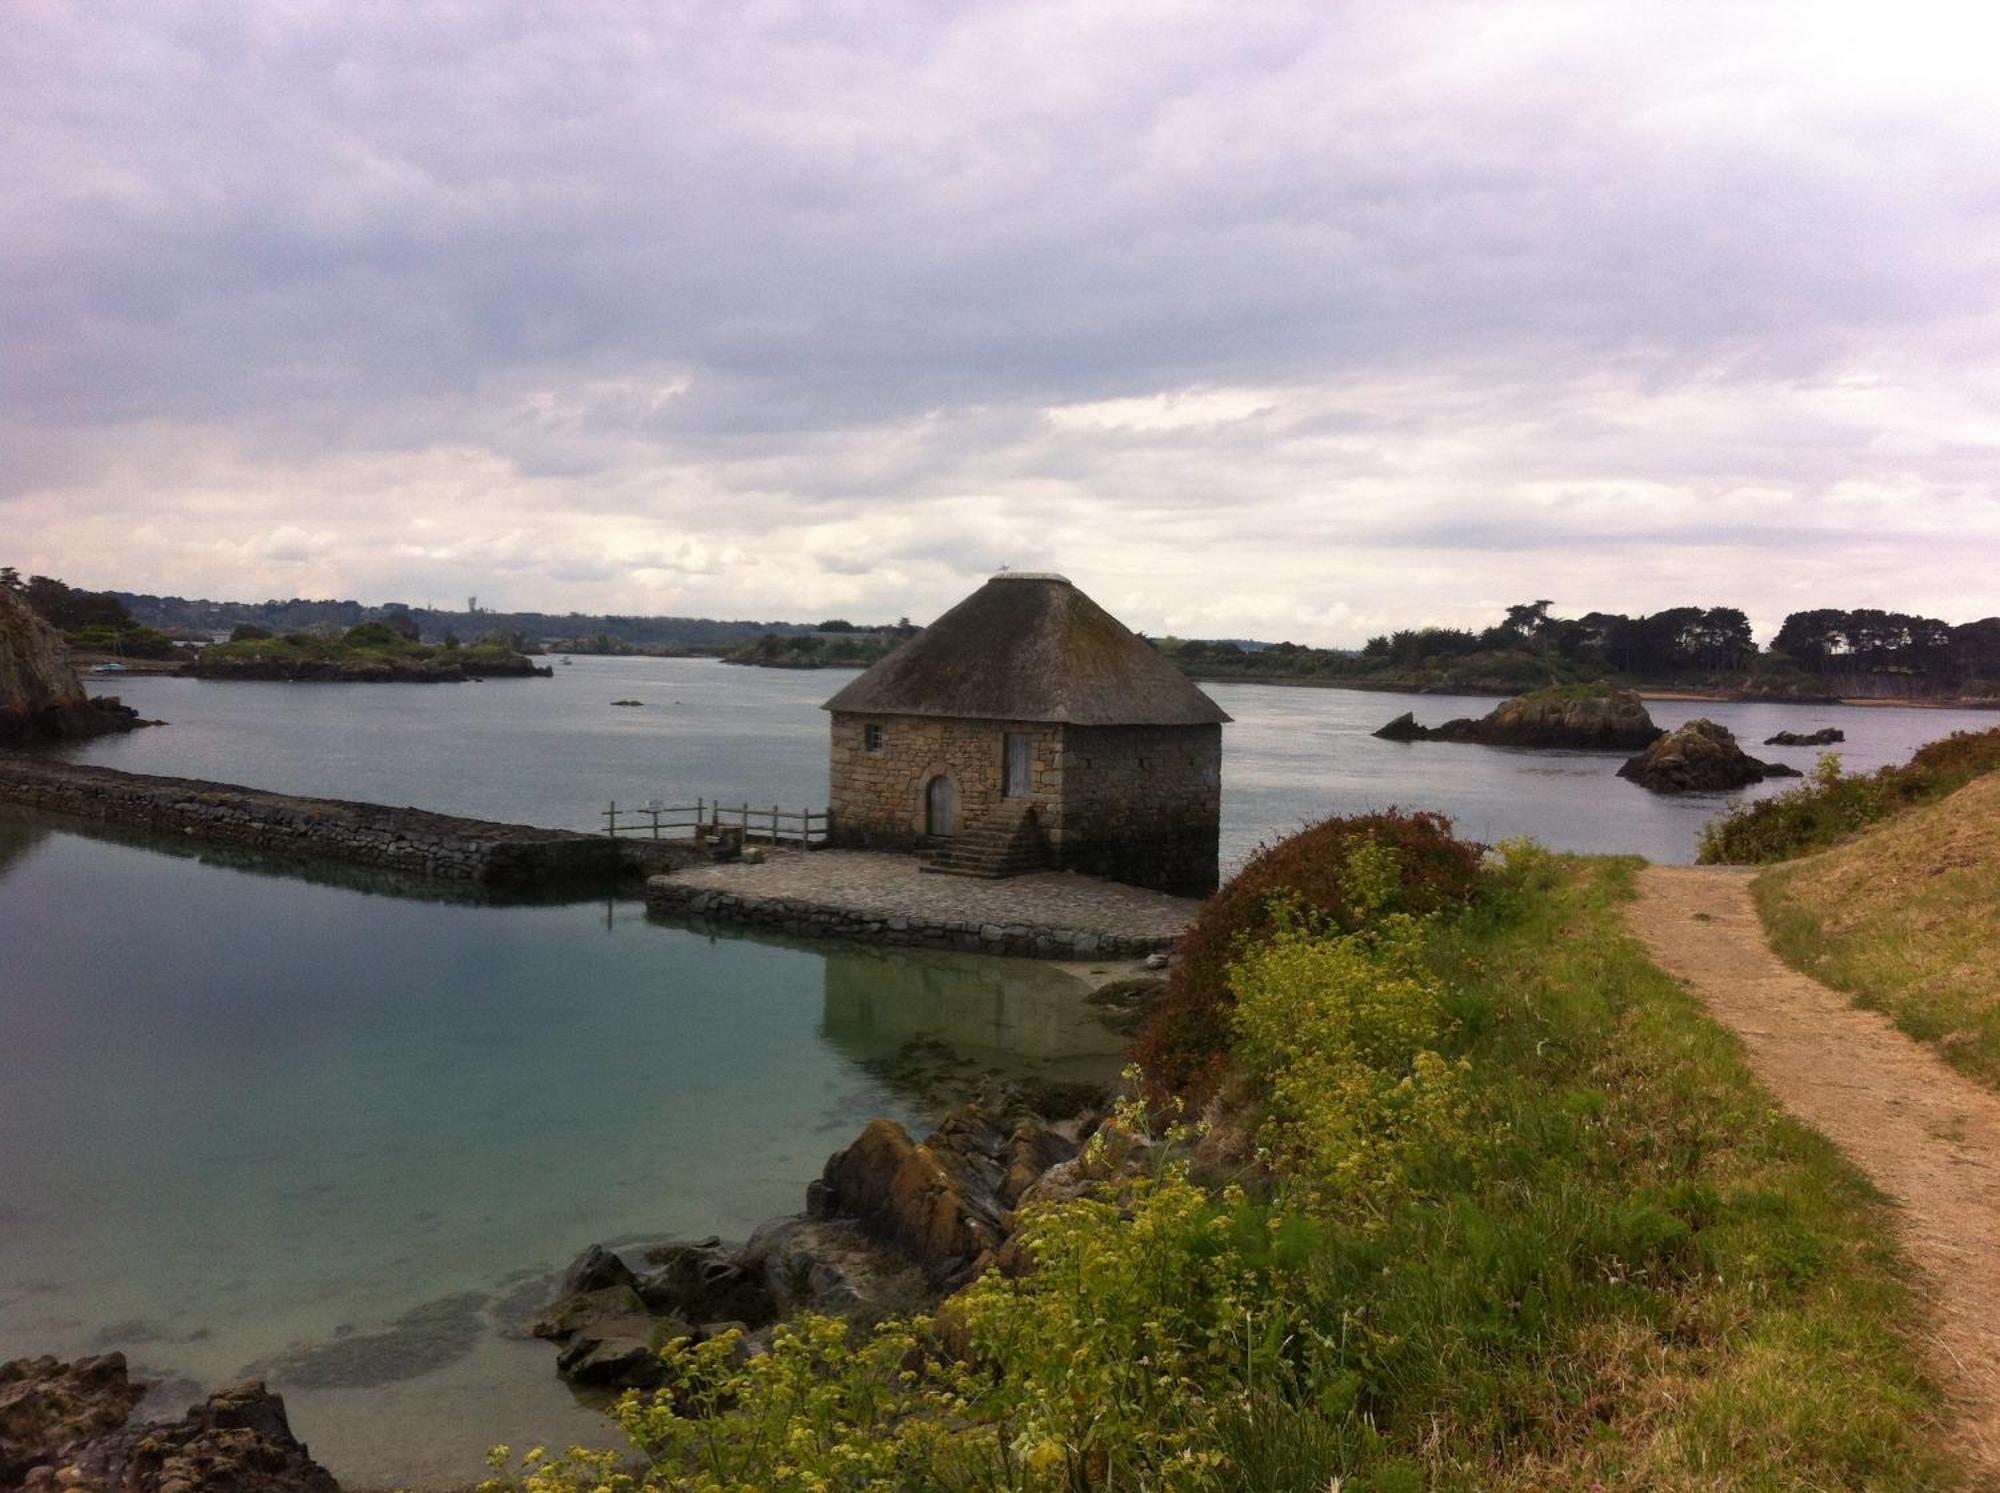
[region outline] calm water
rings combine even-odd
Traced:
[[[160,1398],[177,1412],[196,1392],[258,1370],[285,1391],[298,1432],[339,1475],[356,1483],[471,1477],[494,1441],[603,1434],[558,1384],[550,1346],[508,1335],[554,1270],[588,1242],[711,1232],[739,1238],[762,1219],[801,1207],[806,1180],[875,1113],[922,1120],[926,1072],[906,1056],[911,1039],[943,1038],[970,1069],[1109,1074],[1118,1044],[1084,1015],[1075,982],[1032,963],[717,939],[646,923],[636,903],[503,908],[414,901],[234,870],[0,815],[0,1357],[124,1348],[147,1373],[177,1379]],[[300,1346],[323,1350],[289,1366],[270,1361]]]
[[[1031,964],[706,937],[645,922],[633,903],[500,907],[408,900],[346,885],[263,874],[193,854],[0,816],[0,1357],[123,1347],[179,1401],[255,1368],[284,1388],[302,1437],[352,1483],[468,1478],[492,1441],[601,1434],[554,1380],[552,1350],[509,1333],[550,1272],[590,1241],[744,1231],[799,1204],[805,1182],[871,1113],[921,1121],[926,1075],[907,1058],[912,1039],[940,1038],[973,1070],[1102,1071],[1116,1045],[1082,1015],[1074,982]],[[843,676],[726,668],[706,661],[581,660],[549,680],[429,687],[121,681],[126,700],[173,725],[91,744],[76,756],[107,765],[556,825],[593,828],[606,801],[705,796],[790,805],[825,802],[825,716],[815,708]],[[1480,839],[1531,833],[1556,846],[1689,859],[1700,824],[1727,798],[1663,800],[1613,778],[1616,757],[1377,742],[1367,733],[1407,707],[1428,723],[1489,708],[1487,701],[1238,686],[1213,691],[1238,720],[1225,734],[1225,857],[1317,816],[1391,804],[1444,809]],[[1753,742],[1781,727],[1844,726],[1850,763],[1871,767],[1992,715],[1901,710],[1659,704],[1663,724],[1707,712]],[[1770,751],[1808,767],[1815,753]]]
[[[826,799],[826,716],[816,707],[851,675],[737,668],[704,660],[580,659],[548,679],[455,686],[319,686],[138,678],[116,685],[127,702],[174,725],[94,742],[77,759],[143,772],[209,777],[284,791],[402,803],[481,817],[586,829],[600,827],[605,804],[717,797],[740,803],[823,806]],[[1209,687],[1236,721],[1224,731],[1224,861],[1235,862],[1265,839],[1326,815],[1396,804],[1447,811],[1465,834],[1485,840],[1530,834],[1559,849],[1635,852],[1661,862],[1691,861],[1702,823],[1737,795],[1655,796],[1615,778],[1617,755],[1508,751],[1439,743],[1395,744],[1369,734],[1408,708],[1427,724],[1491,709],[1493,700],[1246,685]],[[1851,767],[1906,760],[1915,747],[1955,729],[2000,725],[1995,712],[1655,702],[1651,714],[1665,727],[1704,714],[1730,727],[1753,753],[1810,768],[1817,751],[1756,746],[1775,731],[1839,724],[1850,738],[1840,750]],[[612,707],[621,697],[643,700],[643,708]]]

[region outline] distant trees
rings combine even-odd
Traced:
[[[1955,635],[1959,630],[1938,619],[1864,608],[1851,610],[1819,609],[1789,615],[1773,641],[1773,650],[1787,656],[1796,666],[1814,673],[1903,673],[1941,676],[1952,672]],[[1984,627],[2000,619],[1987,619],[1987,623],[1967,624],[1968,629]],[[1979,652],[1975,636],[1972,652]]]
[[[1188,672],[1203,677],[1305,676],[1423,680],[1433,683],[1582,679],[1620,676],[1636,680],[1697,682],[1754,671],[1826,678],[1836,675],[1903,675],[1917,692],[1962,688],[1984,680],[1975,692],[2000,694],[2000,617],[1954,627],[1937,619],[1868,609],[1830,609],[1792,614],[1769,650],[1759,650],[1748,615],[1737,607],[1685,605],[1637,615],[1592,611],[1577,617],[1556,616],[1546,598],[1508,606],[1499,622],[1480,631],[1443,627],[1405,629],[1369,637],[1357,654],[1279,644],[1261,650],[1211,641],[1165,639],[1156,644]]]

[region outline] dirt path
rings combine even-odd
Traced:
[[[1769,949],[1748,888],[1752,873],[1728,869],[1647,867],[1640,875],[1640,897],[1629,909],[1630,924],[1661,967],[1688,983],[1716,1017],[1741,1035],[1754,1071],[1792,1113],[1830,1137],[1901,1208],[1903,1244],[1927,1277],[1935,1307],[1936,1370],[1960,1409],[1960,1432],[1970,1454],[2000,1475],[2000,1097],[1954,1071],[1874,1013],[1857,1009],[1849,998],[1788,967]]]

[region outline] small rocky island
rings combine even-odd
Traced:
[[[1767,778],[1803,776],[1798,769],[1785,764],[1760,761],[1745,754],[1728,729],[1706,718],[1697,718],[1660,738],[1621,766],[1617,775],[1655,792],[1670,793],[1729,790],[1760,782]]]
[[[203,648],[186,672],[203,679],[305,682],[462,682],[496,678],[552,676],[554,670],[508,644],[494,640],[464,647],[450,639],[439,645],[424,645],[407,619],[361,623],[335,641],[300,632],[275,635],[259,627],[239,627],[229,641]]]
[[[82,738],[148,725],[115,698],[90,698],[85,693],[61,633],[38,616],[15,592],[0,586],[0,748]]]
[[[1797,733],[1787,730],[1782,730],[1765,739],[1764,744],[1797,747],[1829,745],[1845,742],[1845,733],[1840,728],[1826,727],[1810,733]]]
[[[1636,693],[1601,684],[1556,685],[1507,700],[1482,718],[1460,717],[1433,728],[1420,725],[1408,711],[1372,734],[1379,738],[1399,742],[1440,741],[1535,749],[1635,751],[1647,747],[1663,735]]]

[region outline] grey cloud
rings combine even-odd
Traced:
[[[131,3],[17,10],[0,64],[0,189],[27,208],[0,223],[0,435],[11,452],[0,501],[21,512],[181,503],[200,516],[217,482],[239,483],[258,532],[327,530],[320,503],[362,511],[378,538],[420,502],[508,523],[565,515],[582,536],[562,558],[462,549],[431,573],[493,565],[583,603],[619,573],[591,551],[670,534],[762,531],[810,562],[830,598],[866,576],[865,554],[904,558],[931,589],[1032,540],[1194,547],[1213,564],[1228,543],[1403,550],[1615,550],[1610,489],[1681,491],[1685,522],[1644,514],[1622,538],[1783,552],[1810,504],[1858,480],[1915,491],[1975,532],[1992,515],[1994,436],[1954,403],[1995,383],[1996,131],[1992,113],[1918,72],[1899,88],[1870,79],[1864,48],[1828,64],[1818,10],[1514,8],[1471,26],[1462,9],[1292,5],[1198,9],[878,6],[787,13],[733,5],[187,6]],[[1278,391],[1274,404],[1234,419],[1177,426],[1053,426],[1045,410],[1095,401],[1229,387]],[[1895,448],[1878,413],[1828,392],[1857,367],[1899,383]],[[379,544],[350,537],[327,564],[327,585],[387,580]],[[1811,534],[1822,549],[1912,517],[1908,500]],[[1755,488],[1765,525],[1717,524],[1707,506]],[[669,549],[661,570],[715,582],[726,566]]]

